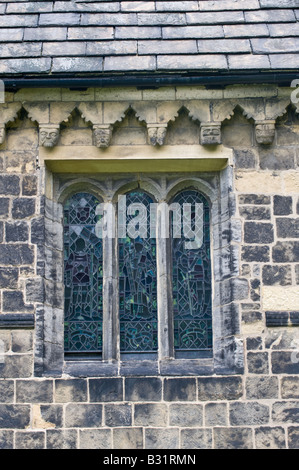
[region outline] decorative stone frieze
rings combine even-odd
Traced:
[[[57,144],[59,137],[59,128],[60,126],[56,124],[45,124],[47,125],[42,125],[40,126],[39,135],[39,142],[41,146],[48,147],[53,147]]]

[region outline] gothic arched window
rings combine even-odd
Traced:
[[[177,194],[172,203],[180,212],[179,222],[181,221],[179,231],[172,233],[172,270],[173,304],[174,346],[176,357],[196,357],[200,351],[210,351],[212,347],[212,300],[210,238],[210,210],[208,202],[204,196],[197,191],[189,189]]]
[[[144,192],[139,190],[135,190],[125,195],[125,213],[123,219],[125,229],[123,234],[119,234],[119,309],[120,331],[120,353],[156,353],[158,346],[157,315],[157,279],[156,256],[156,238],[150,232],[150,220],[151,206],[154,202],[152,198]]]
[[[88,193],[83,192],[76,194],[69,198],[64,207],[64,273],[65,295],[65,336],[65,352],[75,354],[100,353],[102,349],[102,334],[103,312],[102,295],[103,277],[102,264],[103,260],[102,249],[102,240],[96,236],[95,230],[97,221],[96,208],[100,202],[98,198]]]

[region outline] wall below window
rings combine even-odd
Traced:
[[[204,171],[230,171],[229,231],[231,252],[216,268],[220,279],[228,284],[218,306],[229,305],[229,314],[221,328],[233,331],[235,349],[231,351],[235,367],[240,362],[240,370],[188,373],[177,375],[148,373],[143,376],[131,373],[115,376],[107,371],[105,376],[65,372],[57,376],[57,369],[44,371],[44,363],[55,364],[61,360],[61,325],[63,314],[60,285],[62,281],[61,248],[61,226],[53,219],[54,209],[49,210],[48,200],[54,204],[58,186],[44,165],[44,156],[48,151],[48,160],[69,148],[85,148],[87,153],[82,153],[82,162],[91,147],[103,157],[106,151],[95,147],[91,127],[76,110],[61,126],[59,143],[54,148],[40,150],[38,126],[30,113],[40,108],[20,109],[14,119],[9,120],[6,127],[6,138],[0,148],[0,412],[0,448],[145,448],[149,449],[238,448],[299,448],[299,332],[298,328],[299,250],[299,153],[299,120],[295,106],[290,102],[291,89],[246,86],[207,91],[206,100],[219,100],[216,109],[220,112],[222,100],[234,100],[231,113],[221,120],[222,147],[225,155],[230,155],[226,162],[227,170],[209,168]],[[213,159],[220,147],[207,147],[200,144],[200,124],[182,107],[176,116],[177,103],[174,94],[167,90],[168,130],[165,145],[173,147],[181,145],[196,153],[200,148]],[[114,122],[111,150],[140,146],[157,153],[148,140],[147,126],[130,111],[118,121]],[[285,101],[283,111],[275,119],[275,135],[272,143],[264,145],[257,142],[254,118],[243,112],[246,104],[255,99],[264,105],[269,99],[271,110]],[[55,102],[95,100],[91,92],[63,92],[55,90],[46,92],[55,117]],[[43,101],[37,90],[23,90],[7,96],[8,103],[18,103],[31,97],[33,103]],[[192,98],[203,89],[186,87],[183,99]],[[143,103],[141,90],[135,90],[131,99]],[[163,89],[158,92],[153,90],[155,100],[163,100]],[[45,219],[52,220],[52,231],[45,231]],[[216,240],[228,239],[224,226]],[[53,318],[51,325],[46,321],[45,312]],[[216,360],[221,364],[221,349]],[[145,101],[151,101],[148,89]]]

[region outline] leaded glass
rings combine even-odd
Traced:
[[[65,352],[71,353],[100,353],[102,348],[102,283],[103,276],[102,269],[102,240],[96,236],[95,229],[98,218],[94,211],[100,202],[95,196],[87,193],[77,193],[68,200],[64,208],[64,272],[65,294]]]
[[[181,213],[181,237],[172,238],[173,291],[174,333],[174,343],[175,351],[190,351],[211,350],[212,346],[211,266],[210,245],[210,215],[209,204],[203,195],[194,190],[187,190],[178,194],[173,202],[178,203]],[[191,238],[192,233],[198,235],[198,244],[195,237]]]
[[[157,331],[157,288],[156,265],[156,239],[150,236],[150,206],[153,202],[150,196],[143,192],[136,190],[126,195],[126,237],[119,239],[119,299],[120,321],[120,349],[122,353],[131,353],[144,352],[151,353],[156,351],[158,346]]]

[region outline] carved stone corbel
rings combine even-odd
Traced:
[[[163,125],[159,124],[155,125],[151,124],[148,124],[147,127],[148,133],[149,143],[154,146],[158,145],[160,146],[164,145],[167,129],[167,124]]]
[[[93,126],[93,130],[94,144],[99,148],[108,148],[110,144],[112,136],[112,132],[113,126],[110,124],[96,124],[94,125]]]
[[[6,128],[4,123],[0,123],[0,145],[4,143],[6,135]]]
[[[39,144],[44,147],[54,147],[57,143],[59,138],[59,134],[60,126],[57,124],[40,124],[39,129]]]
[[[218,145],[222,143],[221,134],[221,122],[203,122],[200,126],[200,141],[201,145]]]
[[[258,143],[262,145],[269,145],[274,142],[273,141],[275,136],[275,120],[267,120],[263,121],[256,121],[255,124],[255,132],[257,144]]]

